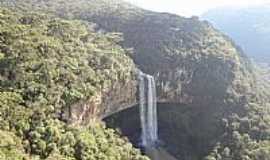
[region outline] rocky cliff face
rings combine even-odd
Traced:
[[[66,113],[66,118],[70,123],[77,124],[84,124],[82,125],[92,124],[91,122],[98,120],[99,120],[112,114],[128,108],[131,107],[137,103],[136,99],[137,83],[136,79],[131,79],[125,83],[122,83],[116,82],[109,88],[108,88],[99,94],[99,95],[91,97],[92,98],[86,101],[82,101],[71,106],[69,110],[65,111]]]
[[[198,105],[213,103],[223,103],[225,98],[230,99],[237,103],[243,103],[248,97],[243,95],[249,95],[254,85],[252,72],[247,59],[231,40],[216,30],[206,22],[199,21],[197,17],[189,18],[184,18],[176,15],[165,13],[158,13],[144,10],[131,5],[125,2],[117,0],[105,1],[107,0],[68,0],[64,2],[59,0],[16,0],[11,2],[6,0],[1,0],[3,5],[13,7],[18,5],[27,7],[30,3],[32,9],[41,10],[59,15],[59,16],[70,19],[78,19],[96,23],[98,28],[106,31],[123,33],[124,42],[123,40],[122,45],[128,48],[133,48],[133,52],[129,55],[134,61],[137,67],[146,73],[154,75],[157,82],[158,98],[160,102],[171,102],[184,103]],[[116,81],[114,87],[101,94],[95,108],[100,108],[98,115],[105,115],[116,111],[135,102],[136,88],[136,82],[132,80],[123,85]],[[85,111],[85,105],[76,105],[70,110],[74,114],[75,119],[92,112],[92,110]]]
[[[223,101],[224,98],[236,96],[238,98],[250,92],[253,84],[253,76],[249,69],[249,64],[248,60],[231,40],[216,30],[206,22],[199,21],[196,17],[190,18],[185,18],[175,15],[164,13],[157,13],[144,10],[133,6],[121,1],[99,1],[92,0],[88,1],[79,1],[83,4],[87,4],[83,9],[73,14],[73,18],[76,18],[95,22],[99,27],[108,31],[119,32],[123,33],[124,41],[123,46],[134,49],[131,55],[137,67],[143,71],[156,77],[158,91],[159,101],[164,102],[199,103],[213,101]],[[68,9],[75,10],[81,3],[72,4],[76,6],[67,5],[63,5],[58,4],[54,11],[61,16],[67,15]]]
[[[122,113],[124,119],[113,121],[117,123],[124,122],[131,134],[140,135],[139,113],[138,108],[133,108],[120,112],[136,102],[136,90],[137,84],[135,72],[136,68],[154,76],[157,84],[158,93],[159,107],[158,111],[160,132],[160,138],[168,145],[167,149],[179,158],[187,160],[216,159],[249,159],[256,160],[269,159],[270,126],[269,107],[269,90],[266,85],[258,86],[262,91],[258,91],[253,75],[253,70],[248,60],[233,42],[216,30],[206,22],[199,21],[197,17],[185,18],[173,14],[149,12],[118,0],[0,0],[2,6],[16,8],[16,16],[11,13],[6,16],[8,12],[4,9],[0,14],[0,63],[1,83],[0,98],[2,103],[0,109],[9,115],[10,111],[16,111],[16,115],[7,116],[10,123],[1,123],[8,127],[13,126],[20,134],[24,133],[23,139],[28,137],[33,151],[39,154],[47,153],[51,142],[46,145],[47,135],[51,134],[51,126],[59,125],[59,120],[65,119],[76,124],[89,124],[96,119],[100,119],[116,112]],[[85,133],[92,133],[96,135],[89,142],[85,135],[77,142],[88,141],[85,145],[76,147],[84,150],[81,155],[90,155],[99,151],[97,159],[109,150],[108,154],[118,156],[120,150],[126,153],[126,149],[122,150],[123,143],[110,139],[111,134],[102,137],[86,129]],[[30,10],[34,11],[48,12],[52,15],[49,20],[44,20],[46,14],[38,16],[33,13],[25,17],[21,10],[26,12]],[[103,142],[117,142],[116,148],[112,143],[112,153],[110,149],[104,151]],[[63,146],[63,154],[66,155],[66,145],[61,141],[54,146]],[[123,34],[124,42],[115,34],[106,32],[119,32]],[[89,22],[95,22],[97,28],[90,30]],[[60,127],[59,131],[64,134],[71,130]],[[28,112],[22,114],[21,109],[30,110],[31,117]],[[120,47],[133,48],[132,53]],[[56,119],[55,125],[50,125],[52,119]],[[66,18],[59,20],[54,14]],[[45,140],[40,142],[36,141],[37,137]],[[40,129],[46,124],[49,129]],[[93,149],[92,140],[97,141]],[[66,114],[61,116],[63,107]],[[78,19],[71,22],[66,19]],[[59,140],[57,133],[54,139]],[[23,128],[17,126],[22,123]],[[36,130],[38,134],[31,134]],[[31,128],[26,127],[31,123]]]

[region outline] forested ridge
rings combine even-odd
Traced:
[[[117,81],[124,84],[133,78],[136,67],[155,76],[160,89],[160,94],[165,94],[169,100],[176,99],[181,96],[190,98],[198,106],[196,109],[209,116],[201,132],[190,127],[191,137],[200,138],[207,142],[207,147],[203,143],[200,147],[207,150],[200,158],[206,160],[270,160],[270,143],[269,84],[258,79],[257,72],[242,51],[227,37],[215,29],[207,22],[202,22],[193,17],[189,19],[165,13],[156,13],[144,10],[118,0],[107,1],[103,0],[69,0],[65,1],[61,0],[0,0],[2,6],[0,14],[0,110],[1,117],[0,146],[0,157],[4,159],[14,159],[13,155],[16,151],[17,159],[66,159],[88,160],[101,159],[134,160],[147,158],[140,155],[139,151],[132,148],[132,145],[112,131],[99,124],[76,127],[69,124],[64,111],[80,101],[98,97],[103,90],[108,88]],[[191,155],[188,160],[198,160]],[[189,115],[183,115],[184,119],[190,119]],[[163,84],[168,92],[163,93]],[[175,155],[180,159],[182,155]]]
[[[81,100],[99,94],[100,90],[116,80],[126,81],[132,74],[134,65],[131,59],[126,56],[126,51],[117,44],[120,38],[115,34],[106,34],[98,33],[92,29],[91,24],[79,21],[70,21],[34,12],[30,13],[16,12],[4,8],[0,8],[0,77],[0,160],[7,160],[38,159],[58,160],[63,159],[83,159],[88,160],[93,159],[147,159],[139,155],[139,151],[132,148],[131,144],[121,138],[112,130],[106,129],[102,124],[92,124],[88,127],[80,127],[72,126],[66,123],[62,113],[65,108]]]

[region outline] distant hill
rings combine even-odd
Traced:
[[[205,19],[211,22],[216,27],[227,34],[232,37],[235,42],[239,44],[248,55],[257,60],[266,62],[270,62],[270,47],[269,43],[270,39],[270,5],[266,5],[262,6],[259,6],[247,8],[219,8],[210,10],[202,15],[202,19]]]

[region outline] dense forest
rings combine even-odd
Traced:
[[[133,63],[125,54],[125,50],[117,44],[119,37],[113,34],[103,34],[95,32],[88,23],[77,21],[69,21],[37,13],[30,13],[16,12],[2,8],[0,10],[0,22],[1,26],[0,31],[1,38],[0,47],[0,53],[1,57],[0,62],[1,69],[0,92],[0,118],[1,124],[0,139],[0,159],[7,160],[37,159],[60,160],[82,159],[86,160],[103,159],[148,159],[141,156],[138,150],[133,149],[131,144],[121,138],[112,130],[106,129],[100,124],[93,124],[88,127],[78,127],[69,125],[65,123],[61,113],[63,109],[79,100],[88,98],[97,94],[102,87],[109,85],[115,79],[126,79],[131,73],[133,67]]]
[[[113,89],[115,83],[124,85],[134,80],[135,73],[138,68],[154,76],[157,82],[158,98],[162,101],[177,103],[189,103],[207,119],[200,119],[206,124],[198,128],[192,128],[186,121],[180,122],[187,126],[193,138],[205,140],[199,145],[203,150],[201,159],[182,157],[186,160],[270,160],[270,125],[269,84],[259,76],[260,69],[256,69],[238,46],[227,37],[215,29],[207,22],[201,22],[196,17],[186,18],[165,13],[157,13],[141,9],[119,0],[106,1],[102,0],[0,0],[1,7],[0,12],[0,159],[15,160],[41,159],[52,160],[148,160],[128,140],[112,129],[107,129],[104,123],[99,121],[98,115],[102,113],[102,109],[88,117],[96,119],[83,125],[73,124],[70,116],[74,105],[83,102],[92,102],[107,96],[104,90]],[[175,137],[170,137],[176,142],[171,151],[177,158],[181,159],[182,155],[177,155],[177,149],[182,142]],[[179,113],[173,113],[182,120],[192,119],[190,115],[183,115]],[[176,124],[175,131],[181,131]]]

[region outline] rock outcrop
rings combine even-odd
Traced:
[[[88,124],[92,124],[91,122],[102,119],[112,114],[128,108],[133,106],[137,103],[136,96],[137,87],[137,83],[136,79],[132,79],[125,83],[120,83],[116,82],[109,88],[98,95],[93,97],[87,101],[82,101],[71,106],[70,106],[68,111],[66,111],[66,118],[70,123],[77,124],[82,124],[86,125]]]
[[[0,0],[2,6],[13,8],[18,12],[32,9],[32,12],[39,11],[51,14],[52,21],[43,21],[41,28],[39,18],[23,17],[12,19],[3,15],[6,11],[0,14],[6,27],[2,28],[2,48],[4,55],[0,52],[0,60],[6,58],[4,62],[9,62],[10,58],[5,56],[11,54],[17,59],[19,53],[23,60],[23,65],[16,63],[11,63],[12,67],[4,65],[1,79],[7,91],[16,86],[17,91],[13,94],[24,93],[20,98],[34,103],[30,103],[34,108],[41,107],[41,116],[53,111],[53,117],[62,120],[66,120],[74,124],[87,125],[94,121],[123,110],[123,120],[137,138],[140,133],[139,116],[129,112],[138,108],[125,109],[136,103],[137,91],[136,69],[140,70],[155,77],[157,88],[159,106],[158,115],[160,119],[160,138],[168,145],[167,150],[180,158],[188,160],[193,159],[214,159],[218,157],[222,159],[235,159],[242,157],[249,159],[258,159],[253,157],[261,157],[261,153],[269,157],[268,150],[265,146],[269,141],[269,110],[267,104],[269,97],[257,89],[252,66],[241,50],[227,37],[212,27],[208,22],[200,21],[197,17],[185,18],[173,14],[152,12],[138,8],[120,0]],[[49,41],[52,51],[40,57],[40,52],[46,51],[48,44],[44,45],[42,37],[52,36]],[[34,62],[45,66],[45,72],[28,66]],[[23,45],[17,35],[29,37],[22,40],[30,39],[31,45]],[[67,19],[76,20],[71,22],[54,20],[54,15]],[[24,28],[30,28],[30,34],[20,34]],[[96,25],[95,29],[91,31],[89,26],[93,21]],[[123,40],[116,34],[106,32],[118,32],[122,34]],[[14,47],[24,51],[28,49],[26,53],[14,51]],[[44,98],[50,106],[44,109]],[[62,56],[55,61],[55,52]],[[42,45],[35,47],[40,37]],[[9,25],[17,22],[20,27]],[[5,100],[10,94],[3,93]],[[260,87],[267,93],[265,86]],[[36,28],[33,36],[32,27]],[[54,42],[58,39],[63,43]],[[36,83],[29,83],[34,79]],[[58,69],[61,74],[55,73]],[[122,120],[116,120],[117,124]],[[52,78],[50,73],[54,73]],[[36,72],[33,76],[32,71]]]
[[[64,18],[73,19],[78,19],[96,23],[98,28],[110,32],[119,32],[123,34],[124,41],[122,43],[125,48],[133,48],[133,52],[130,55],[137,67],[144,72],[155,76],[157,82],[158,98],[159,102],[167,102],[182,103],[198,105],[213,103],[227,103],[226,100],[231,98],[236,104],[243,103],[247,99],[253,88],[254,84],[253,76],[249,62],[242,52],[231,40],[215,29],[208,23],[204,21],[199,21],[198,17],[186,18],[171,14],[165,13],[158,13],[144,10],[119,0],[76,0],[78,1],[68,0],[64,2],[59,0],[26,0],[30,3],[25,3],[25,0],[14,0],[15,4],[6,0],[2,0],[2,4],[11,7],[19,5],[23,8],[22,1],[25,6],[30,4],[32,9],[41,10],[56,14]],[[101,104],[95,106],[103,106],[98,114],[103,116],[121,109],[125,105],[132,105],[135,101],[136,89],[135,82],[127,82],[127,84],[119,86],[117,81],[115,87],[101,94]],[[79,117],[80,114],[84,113],[84,109],[79,109],[75,117]],[[91,109],[86,112],[91,114]],[[82,108],[75,105],[75,108]]]

